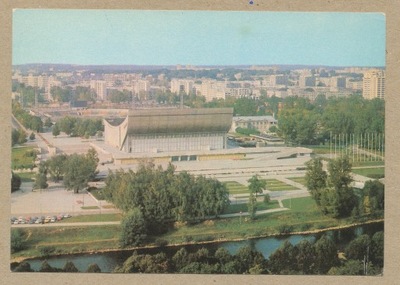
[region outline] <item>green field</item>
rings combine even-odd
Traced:
[[[32,147],[18,147],[16,148],[12,148],[11,159],[11,165],[12,169],[29,168],[33,168],[35,159],[36,159],[36,155],[34,152],[34,148]]]
[[[247,203],[241,203],[239,204],[232,204],[222,213],[225,214],[240,213],[240,212],[244,213],[248,211]],[[271,203],[266,204],[262,202],[257,202],[257,211],[279,208],[279,204],[278,201],[274,200],[272,201],[269,202]]]
[[[266,179],[267,184],[266,189],[272,191],[280,191],[295,190],[299,190],[299,189],[291,185],[289,185],[283,182],[276,179]]]
[[[33,182],[34,180],[33,178],[35,177],[35,173],[33,172],[21,172],[23,173],[18,173],[16,174],[20,177],[22,182]]]
[[[356,161],[352,162],[352,164],[353,167],[366,166],[384,166],[385,164],[385,162],[383,161]]]
[[[234,181],[230,181],[224,183],[227,187],[230,195],[243,194],[249,194],[249,192],[248,187],[244,185]]]
[[[66,219],[60,221],[57,223],[64,223],[83,222],[102,222],[121,221],[122,219],[122,215],[120,214],[100,214],[98,215],[84,215],[76,216]]]
[[[385,175],[384,167],[381,167],[377,168],[366,168],[354,169],[353,167],[352,171],[353,173],[368,177],[370,178],[377,179],[383,178]]]
[[[292,177],[288,178],[288,179],[303,185],[304,186],[306,186],[306,178],[304,177]]]
[[[120,231],[120,225],[105,225],[103,226],[64,227],[35,227],[18,229],[24,233],[25,249],[12,255],[12,257],[24,257],[41,256],[40,249],[44,247],[50,247],[54,250],[52,254],[60,254],[75,253],[100,250],[107,248],[118,248],[118,239]],[[17,229],[12,229],[13,231]]]
[[[305,197],[301,198],[296,198],[283,200],[282,202],[285,208],[288,208],[296,212],[314,212],[318,211],[318,208],[315,202],[312,197]]]

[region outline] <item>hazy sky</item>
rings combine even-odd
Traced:
[[[182,64],[205,65],[308,64],[338,66],[385,66],[385,15],[380,13],[314,13],[183,11],[93,10],[18,10],[13,11],[13,64],[36,63],[107,64],[168,65]]]

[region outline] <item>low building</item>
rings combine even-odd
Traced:
[[[233,132],[238,128],[253,129],[257,130],[262,133],[268,131],[271,126],[276,125],[277,125],[277,120],[275,119],[271,116],[235,116],[237,117],[233,117],[231,129],[232,133]]]

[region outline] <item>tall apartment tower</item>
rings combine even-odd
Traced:
[[[384,99],[385,95],[385,72],[382,70],[373,70],[365,73],[364,72],[363,83],[363,92],[362,94],[363,98],[368,99],[372,99],[377,98]]]

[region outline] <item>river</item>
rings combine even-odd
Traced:
[[[327,234],[337,245],[341,251],[348,243],[356,237],[362,234],[367,234],[371,236],[376,232],[383,231],[384,226],[384,222],[379,222],[350,228],[328,231],[324,233],[301,235],[293,235],[281,237],[270,237],[239,241],[214,243],[203,245],[189,245],[185,246],[188,251],[194,251],[202,247],[206,247],[210,250],[215,250],[220,247],[226,248],[231,254],[235,254],[241,247],[249,245],[253,248],[262,253],[266,259],[287,240],[294,245],[305,239],[311,242],[315,241],[324,234]],[[100,268],[102,272],[112,272],[115,267],[122,264],[131,255],[133,251],[117,251],[113,252],[86,254],[76,254],[72,255],[51,257],[47,258],[48,263],[53,267],[62,268],[67,261],[72,261],[80,272],[85,272],[90,263],[96,263]],[[136,250],[140,254],[147,253],[151,254],[163,251],[168,254],[172,255],[183,246],[177,247],[167,247],[162,249],[158,248]],[[44,259],[40,258],[36,259],[27,260],[30,264],[33,270],[38,271]]]

